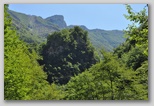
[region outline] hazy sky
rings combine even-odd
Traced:
[[[65,22],[66,20],[67,25],[85,25],[87,28],[92,29],[98,28],[101,29],[108,30],[112,30],[116,29],[121,30],[126,29],[126,28],[130,22],[124,18],[123,14],[127,14],[127,12],[124,4],[10,4],[9,7],[10,10],[15,10],[13,11],[21,12],[26,14],[33,15],[41,16],[42,18],[46,18],[50,16],[57,15],[63,15],[64,17]],[[137,12],[141,10],[145,7],[146,4],[133,4],[130,6],[134,9],[133,10]]]

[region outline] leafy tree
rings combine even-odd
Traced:
[[[142,67],[140,67],[136,70],[137,74],[135,75],[137,75],[137,79],[139,83],[142,88],[143,89],[138,89],[138,91],[139,99],[143,99],[147,100],[148,98],[148,61],[144,61],[141,66]],[[139,88],[138,86],[137,88]]]
[[[126,6],[129,14],[124,16],[131,21],[135,21],[134,22],[133,24],[128,26],[128,30],[125,31],[125,35],[127,36],[127,40],[124,43],[114,50],[114,55],[111,53],[107,53],[103,51],[102,50],[103,58],[102,62],[98,63],[87,70],[90,70],[83,73],[82,73],[78,76],[72,78],[67,85],[69,89],[66,89],[67,94],[66,95],[66,99],[75,99],[73,98],[81,99],[79,98],[86,99],[113,100],[147,100],[148,98],[148,64],[147,60],[148,52],[148,17],[146,13],[146,9],[143,10],[137,13],[134,13],[129,5]],[[91,79],[87,81],[88,80],[85,80],[83,76],[87,76],[86,75],[89,75]],[[77,93],[75,92],[79,92],[79,88],[82,89],[82,93]],[[89,94],[91,95],[86,95],[88,91],[92,91]],[[75,83],[77,83],[78,85],[79,81],[81,86],[77,85],[76,87]],[[93,87],[88,88],[92,83]],[[88,89],[83,89],[85,85]],[[137,23],[139,26],[138,28],[136,25]],[[89,81],[94,80],[91,82]],[[86,72],[87,74],[85,75]],[[94,95],[91,94],[96,94]]]
[[[23,62],[23,61],[26,63],[30,61],[27,54],[26,53],[25,49],[20,49],[22,48],[26,48],[24,44],[23,46],[22,44],[18,39],[14,30],[12,30],[11,24],[11,20],[7,12],[8,5],[4,5],[4,97],[6,100],[9,99],[26,99],[31,98],[28,96],[27,98],[27,93],[29,92],[30,88],[27,88],[28,84],[30,80],[30,77],[25,77],[25,75],[30,73],[28,69],[27,68],[25,69],[26,71],[23,70],[27,64],[19,64]],[[23,53],[25,54],[22,54]]]
[[[147,60],[147,56],[143,54],[143,50],[144,52],[143,48],[135,47],[136,48],[132,48],[129,52],[125,53],[122,55],[122,59],[123,63],[125,63],[127,67],[131,68],[135,70],[140,67],[141,67],[141,64],[145,61]]]
[[[135,44],[135,46],[137,46],[145,48],[144,53],[147,57],[148,55],[148,15],[146,9],[146,7],[142,10],[141,11],[136,13],[134,12],[133,11],[133,10],[130,5],[126,5],[127,11],[128,11],[128,15],[124,15],[126,18],[127,19],[133,22],[133,24],[128,26],[127,29],[126,31],[125,29],[125,35],[128,36],[129,40]],[[137,27],[138,26],[140,27]]]
[[[132,81],[131,88],[132,88],[131,92],[133,91],[135,95],[134,94],[132,99],[147,100],[148,98],[148,16],[146,12],[146,7],[141,11],[137,13],[133,12],[133,9],[129,6],[131,5],[126,5],[127,11],[128,11],[128,15],[125,15],[125,16],[128,20],[133,21],[133,24],[128,26],[127,30],[125,30],[125,34],[127,38],[126,42],[125,42],[117,48],[115,49],[114,54],[115,54],[120,58],[118,59],[128,67],[133,69],[135,73],[135,75]],[[137,27],[138,26],[140,27]]]
[[[87,71],[83,72],[84,73],[77,75],[79,76],[72,77],[68,84],[66,85],[66,89],[65,98],[63,99],[70,100],[89,100],[98,99],[94,96],[96,95],[95,93],[96,89],[95,89],[96,87],[93,81],[94,81],[94,76],[90,73]]]
[[[62,84],[66,84],[72,76],[76,75],[79,73],[83,72],[83,71],[91,66],[96,63],[97,59],[94,52],[94,49],[91,44],[88,38],[87,39],[88,33],[80,28],[80,27],[77,26],[71,29],[65,29],[61,31],[57,32],[55,32],[52,34],[48,36],[46,44],[42,46],[42,48],[41,53],[43,58],[42,62],[40,59],[40,64],[45,64],[44,70],[46,71],[48,75],[48,79],[47,80],[51,83],[53,82]]]
[[[71,79],[66,85],[65,93],[66,91],[65,98],[63,99],[70,100],[68,99],[73,100],[147,100],[148,96],[147,95],[147,91],[146,86],[147,76],[145,76],[141,84],[141,80],[138,79],[140,79],[139,74],[141,71],[136,72],[130,69],[129,69],[119,62],[116,56],[115,57],[112,53],[108,53],[104,51],[102,51],[104,59],[101,62],[94,65],[89,69],[84,72],[83,72],[77,76],[71,78]],[[142,66],[145,67],[146,67],[147,64],[146,64]],[[137,69],[140,70],[142,69]]]
[[[11,25],[11,19],[7,12],[8,6],[9,5],[4,5],[4,99],[7,100],[29,100],[48,99],[60,99],[61,96],[60,91],[61,90],[55,90],[55,85],[51,85],[51,88],[50,86],[46,80],[47,76],[39,65],[36,60],[38,57],[36,53],[32,50],[31,53],[29,51],[25,43],[19,40],[15,30],[14,29]]]
[[[117,48],[114,51],[114,53],[118,55],[118,57],[122,59],[122,60],[126,65],[127,66],[134,69],[135,70],[140,67],[143,62],[148,60],[148,15],[146,11],[146,7],[144,7],[144,9],[139,12],[133,12],[133,9],[129,6],[131,5],[126,5],[127,11],[128,11],[128,15],[124,15],[128,20],[132,21],[132,25],[128,25],[127,30],[125,30],[125,35],[127,38],[126,42],[125,42]]]
[[[129,40],[127,38],[127,40],[116,48],[114,50],[114,54],[115,54],[119,57],[117,58],[122,58],[122,55],[125,53],[129,52],[134,46],[130,44]]]

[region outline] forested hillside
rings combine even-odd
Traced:
[[[37,63],[38,56],[34,50],[33,50],[31,54],[28,50],[28,48],[24,42],[20,40],[16,33],[16,31],[13,26],[12,28],[11,21],[11,19],[8,13],[7,14],[8,5],[5,5],[4,8],[4,99],[7,100],[38,100],[55,99],[59,99],[61,98],[61,94],[59,90],[57,89],[56,85],[52,84],[50,85],[46,80],[46,73],[44,73],[42,67]]]
[[[67,24],[64,19],[64,16],[60,15],[56,15],[48,17],[44,19],[42,17],[33,15],[28,15],[21,13],[16,12],[11,10],[8,10],[9,13],[12,18],[13,26],[15,26],[19,34],[21,39],[29,43],[33,43],[35,42],[40,43],[46,41],[46,39],[49,33],[53,33],[55,31],[59,31],[62,29],[68,28],[73,28],[74,26],[75,25],[71,25],[67,26]],[[123,31],[117,30],[112,30],[110,31],[98,29],[89,29],[85,27],[87,26],[81,25],[80,27],[85,30],[88,31],[88,37],[92,43],[94,47],[98,50],[104,48],[108,51],[113,51],[113,48],[117,47],[117,46],[125,41],[125,38],[122,36],[124,35]],[[25,33],[27,34],[24,34]]]
[[[59,18],[56,18],[57,16],[47,18],[45,22],[44,19],[33,16],[29,19],[29,16],[13,12],[14,16],[10,15],[11,14],[8,10],[8,5],[4,5],[4,99],[7,100],[148,100],[148,16],[146,6],[139,12],[134,12],[130,5],[126,5],[127,15],[124,15],[126,19],[131,21],[133,23],[127,27],[124,32],[118,31],[119,30],[106,31],[98,29],[90,30],[83,26],[71,26],[67,27],[65,22],[59,27],[54,24],[44,23],[47,21],[52,21],[58,25],[59,21],[56,20],[63,20],[63,17]],[[48,27],[54,27],[56,30],[51,29],[51,33],[44,35],[46,40],[42,41],[40,39],[41,37],[36,30],[33,32],[33,27],[37,29],[35,25],[38,25],[42,29],[42,24],[37,23],[43,23]],[[97,39],[102,39],[102,43],[104,43],[104,49],[97,45],[97,49],[94,45],[95,40],[91,41],[91,33]],[[40,22],[32,22],[31,27],[27,27],[28,23],[23,24],[20,20],[24,17],[28,17],[24,20],[32,21],[35,17]],[[122,39],[120,34],[124,33],[126,40],[121,45],[120,42]],[[24,37],[30,36],[28,41],[22,38]],[[38,39],[31,39],[31,35],[36,37]],[[43,34],[43,29],[39,32]],[[96,34],[100,34],[100,37],[96,36]],[[100,53],[98,56],[98,51],[100,49]],[[113,38],[112,34],[116,35]],[[45,28],[44,31],[48,32]]]

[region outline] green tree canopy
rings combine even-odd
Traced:
[[[145,70],[146,65],[147,66],[146,62],[142,67],[144,67],[140,69],[136,72],[132,70],[127,68],[122,64],[118,61],[117,57],[112,54],[113,53],[108,53],[103,51],[103,54],[104,58],[101,62],[94,65],[89,69],[84,72],[83,72],[77,76],[71,78],[71,79],[66,85],[65,93],[66,91],[65,98],[63,99],[70,100],[137,100],[142,99],[140,100],[145,100],[148,98],[147,91],[147,86],[145,86],[147,82],[147,76],[144,76],[141,81],[140,78],[138,75],[144,72],[140,70]]]
[[[77,26],[71,29],[65,29],[61,31],[57,32],[55,32],[52,34],[48,36],[46,44],[42,46],[42,51],[41,53],[43,57],[43,61],[40,61],[40,64],[45,64],[44,70],[47,72],[48,76],[48,80],[50,83],[54,82],[62,84],[66,84],[72,76],[76,75],[79,73],[83,72],[83,71],[91,66],[97,62],[96,57],[94,51],[94,49],[91,44],[88,38],[86,37],[88,36],[87,32],[81,29],[81,28]]]
[[[126,18],[127,19],[133,22],[131,26],[130,24],[127,28],[127,30],[125,30],[125,35],[127,36],[131,43],[133,43],[135,46],[142,47],[145,49],[144,52],[145,55],[148,56],[148,15],[146,7],[148,8],[148,6],[147,6],[142,10],[139,12],[133,12],[133,10],[130,5],[126,5],[127,11],[128,11],[128,15],[124,15]]]
[[[8,5],[4,5],[4,99],[7,100],[38,100],[43,99],[41,100],[50,99],[60,99],[61,95],[60,89],[59,91],[54,84],[50,86],[46,80],[47,78],[47,76],[42,69],[42,68],[38,63],[36,60],[38,56],[37,55],[33,50],[32,53],[30,53],[25,43],[19,40],[18,36],[17,36],[16,32],[12,26],[11,22],[11,18],[9,16],[7,12],[8,8]]]

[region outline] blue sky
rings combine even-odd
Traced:
[[[100,28],[98,29],[110,30],[114,30],[116,29],[121,30],[126,29],[126,28],[130,22],[124,18],[123,14],[127,14],[127,12],[124,4],[10,4],[9,7],[10,10],[12,10],[30,15],[42,16],[40,17],[45,18],[46,18],[50,16],[57,15],[63,15],[64,17],[65,22],[66,20],[67,25],[84,25],[88,28],[91,29]],[[137,12],[141,10],[145,7],[146,4],[132,4],[131,6],[135,12]]]

